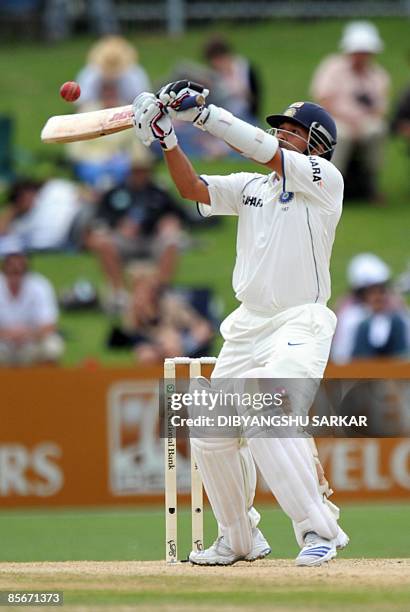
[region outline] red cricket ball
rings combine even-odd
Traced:
[[[74,81],[68,81],[63,84],[60,89],[60,94],[63,99],[69,102],[73,102],[77,100],[81,94],[81,90],[79,84]]]

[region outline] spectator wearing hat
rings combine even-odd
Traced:
[[[338,322],[331,350],[331,359],[337,363],[346,363],[356,358],[395,357],[403,357],[408,353],[410,346],[410,320],[408,311],[401,297],[390,288],[389,283],[391,276],[390,270],[386,263],[374,254],[364,253],[354,257],[349,264],[347,274],[350,289],[350,293],[342,299],[337,309]]]
[[[102,84],[108,82],[115,86],[117,93],[118,101],[120,105],[130,104],[138,94],[144,91],[151,91],[151,83],[145,70],[138,62],[138,53],[135,47],[121,36],[104,36],[90,49],[87,60],[87,64],[75,78],[81,88],[81,96],[77,104],[83,110],[84,105],[93,104],[100,105]]]
[[[76,79],[81,88],[81,95],[76,105],[81,113],[130,104],[136,96],[143,91],[151,91],[151,84],[145,71],[138,63],[138,52],[128,41],[119,36],[106,36],[99,40],[91,49],[88,55],[87,65],[81,70]],[[146,155],[145,149],[133,136],[128,129],[102,138],[66,144],[66,154],[72,165],[75,177],[100,192],[113,188],[124,182],[130,172],[133,159]]]
[[[14,239],[10,239],[8,245],[4,244],[2,270],[0,274],[0,364],[10,366],[58,362],[64,352],[64,344],[57,332],[58,311],[54,292],[52,286],[44,276],[30,271],[27,257],[20,243]]]
[[[378,179],[382,162],[382,154],[387,128],[385,119],[388,105],[390,79],[388,74],[375,60],[375,56],[383,50],[383,43],[375,26],[368,22],[354,22],[346,25],[340,45],[343,53],[325,58],[316,70],[311,85],[312,97],[330,112],[336,121],[338,133],[338,143],[332,160],[345,177],[346,194],[350,193],[376,203],[381,201],[378,189]],[[362,192],[357,194],[358,176],[356,171],[354,180],[349,181],[348,167],[354,158],[362,171],[361,177]]]

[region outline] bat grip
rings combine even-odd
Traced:
[[[180,107],[177,109],[180,111],[186,110],[191,108],[203,106],[205,103],[205,97],[200,94],[195,96],[190,96],[186,98],[182,101]]]

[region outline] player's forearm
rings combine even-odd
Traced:
[[[172,179],[182,197],[195,201],[199,201],[207,205],[210,202],[208,189],[204,183],[197,175],[191,163],[181,149],[177,146],[171,150],[163,152]]]
[[[228,111],[222,108],[211,105],[202,113],[200,118],[195,123],[197,127],[221,139],[233,149],[248,158],[263,165],[267,165],[281,174],[281,160],[278,150],[278,141],[276,137],[236,117]]]

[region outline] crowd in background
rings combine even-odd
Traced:
[[[136,139],[131,129],[107,137],[66,145],[65,155],[72,169],[73,180],[56,177],[40,184],[24,176],[11,185],[8,201],[0,213],[0,253],[2,268],[0,275],[0,364],[58,363],[65,345],[58,331],[58,310],[55,292],[46,278],[31,271],[27,252],[87,250],[98,259],[107,287],[103,305],[106,312],[120,317],[106,341],[111,348],[128,346],[139,363],[152,363],[169,356],[197,356],[211,351],[216,321],[210,305],[211,297],[175,287],[175,275],[183,249],[189,247],[192,224],[200,222],[155,179],[154,169],[160,150],[147,151]],[[376,60],[384,44],[374,24],[356,21],[344,27],[339,52],[323,59],[306,88],[312,99],[327,108],[337,121],[338,143],[333,161],[345,177],[347,198],[359,198],[377,206],[386,203],[379,182],[385,144],[390,130],[410,142],[410,97],[407,89],[395,105],[392,120],[387,113],[390,105],[389,76]],[[355,358],[407,357],[410,345],[410,317],[404,300],[394,288],[389,267],[374,254],[360,254],[353,258],[348,269],[349,293],[338,302],[337,311],[339,320],[332,351],[332,360],[343,364]],[[76,107],[79,112],[128,104],[142,91],[155,89],[138,56],[136,48],[119,35],[109,1],[87,3],[102,37],[89,51],[85,64],[76,77],[83,91]],[[184,62],[177,65],[167,79],[190,78],[210,88],[209,101],[222,106],[248,122],[259,122],[263,89],[258,72],[248,59],[237,53],[224,37],[214,35],[203,47],[203,63]],[[181,147],[192,157],[216,158],[231,154],[224,144],[184,123],[177,127]],[[64,38],[69,30],[65,1],[47,1],[46,21],[51,37]]]

